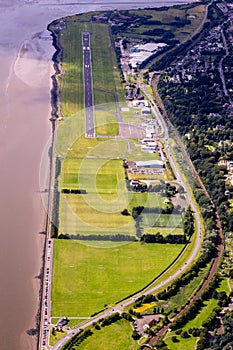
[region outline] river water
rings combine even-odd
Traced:
[[[47,24],[54,19],[70,14],[99,9],[127,8],[148,6],[148,2],[152,6],[171,5],[180,1],[171,1],[157,2],[145,0],[141,1],[125,1],[98,0],[94,1],[50,0],[0,0],[0,150],[0,220],[1,224],[0,269],[0,350],[32,350],[36,348],[34,338],[26,334],[27,330],[35,327],[35,318],[38,307],[38,296],[39,280],[35,277],[40,273],[43,241],[44,220],[39,188],[39,174],[40,160],[43,149],[50,135],[50,93],[51,81],[50,77],[53,72],[51,59],[53,52],[50,35],[46,30]]]

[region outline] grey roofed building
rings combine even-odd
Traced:
[[[160,169],[165,167],[163,162],[159,160],[149,160],[147,161],[136,161],[136,166],[140,168],[160,168]]]

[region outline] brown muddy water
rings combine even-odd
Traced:
[[[35,318],[38,308],[38,300],[39,280],[35,277],[40,273],[43,241],[43,235],[38,233],[44,229],[43,210],[40,196],[39,181],[39,172],[41,155],[50,135],[50,94],[52,67],[51,59],[53,52],[50,36],[46,30],[47,24],[54,19],[70,14],[97,9],[108,9],[133,7],[133,3],[138,7],[148,6],[148,1],[127,2],[119,1],[82,1],[78,2],[66,0],[0,0],[0,170],[0,240],[0,350],[31,350],[36,349],[35,339],[27,334],[27,330],[35,327]],[[156,6],[174,3],[165,1],[160,3],[150,1],[150,5]]]

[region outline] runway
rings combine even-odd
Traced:
[[[84,98],[85,120],[85,136],[88,137],[95,137],[95,128],[94,115],[93,96],[93,92],[92,71],[91,58],[90,37],[90,33],[88,32],[83,32],[82,35],[83,57],[83,68],[84,90]]]

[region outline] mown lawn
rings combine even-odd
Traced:
[[[122,139],[94,138],[85,138],[85,134],[81,134],[77,138],[73,140],[73,143],[70,142],[70,146],[67,147],[71,149],[69,149],[66,155],[67,158],[93,158],[116,159],[123,159],[127,150],[127,144],[126,140]],[[71,138],[68,134],[66,138]],[[71,132],[72,134],[72,129]]]
[[[142,225],[145,226],[150,226],[150,227],[154,226],[159,227],[159,226],[172,227],[177,227],[182,226],[182,219],[181,215],[173,214],[149,214],[145,213],[147,214],[141,214],[142,220]]]
[[[111,37],[109,25],[97,23],[92,23],[91,48],[92,46],[92,57],[93,85],[94,89],[98,89],[104,92],[110,93],[114,93],[116,88],[118,95],[118,99],[121,100],[124,94],[120,81],[120,76],[119,72],[114,48],[111,43]],[[111,102],[109,97],[106,98],[105,94],[102,95],[98,93],[95,98],[95,103],[99,104],[107,102]]]
[[[118,126],[116,114],[101,110],[95,110],[95,121],[96,133],[97,135],[106,136],[114,136],[118,135]]]
[[[127,207],[131,199],[131,193],[127,192],[124,176],[124,172],[122,160],[112,160],[96,158],[86,158],[84,159],[66,159],[63,164],[62,169],[60,185],[61,188],[76,189],[86,190],[86,194],[61,194],[60,199],[59,218],[60,216],[60,232],[63,233],[75,234],[79,233],[84,234],[116,234],[135,235],[135,224],[132,216],[122,216],[121,211]]]
[[[137,350],[138,346],[137,342],[133,340],[131,336],[132,332],[132,329],[129,323],[125,320],[120,320],[116,322],[99,330],[94,331],[93,335],[87,339],[77,347],[74,346],[74,349],[87,350],[93,349],[98,350],[120,350],[124,349],[131,350]]]
[[[97,248],[84,245],[77,241],[56,240],[55,245],[53,266],[52,311],[52,316],[57,317],[63,316],[86,317],[104,308],[105,305],[115,303],[130,294],[142,288],[165,269],[175,258],[183,247],[180,245],[161,245],[157,244],[149,245],[141,245],[139,242],[129,243],[120,247],[106,248]]]
[[[173,342],[171,337],[166,339],[166,343],[168,347],[169,350],[195,350],[196,346],[196,344],[197,338],[192,337],[188,338],[185,339],[178,336],[177,335],[178,342]]]
[[[145,235],[146,233],[151,234],[156,234],[158,232],[164,236],[166,236],[170,234],[175,235],[183,234],[183,230],[182,228],[164,227],[158,227],[154,228],[145,228],[144,231]]]
[[[70,185],[71,188],[84,189],[89,193],[97,193],[112,194],[114,200],[114,196],[116,197],[119,190],[119,186],[123,187],[123,190],[125,190],[124,172],[122,160],[112,159],[112,160],[96,158],[72,159],[67,158],[63,163],[62,170],[61,183],[61,187],[65,188],[69,188]]]
[[[66,196],[62,195],[60,201],[60,233],[64,233],[75,234],[79,233],[88,235],[93,234],[110,235],[114,234],[135,235],[135,225],[131,216],[123,216],[119,210],[119,205],[123,207],[121,198],[113,203],[109,203],[108,196],[101,195],[101,198],[97,196],[89,196],[87,201],[85,195],[68,195]],[[113,212],[115,208],[116,212]]]

